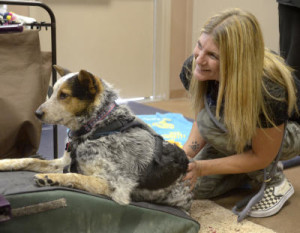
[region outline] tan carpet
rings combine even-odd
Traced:
[[[274,233],[275,231],[249,221],[246,219],[239,223],[237,221],[237,216],[233,214],[230,210],[224,208],[217,204],[212,201],[206,200],[194,200],[191,211],[191,216],[199,222],[201,226],[199,233],[236,233],[234,232],[241,233]]]

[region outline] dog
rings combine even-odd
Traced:
[[[192,194],[187,182],[182,180],[186,173],[189,162],[183,150],[175,145],[164,140],[149,127],[135,116],[125,104],[119,105],[115,103],[118,98],[117,92],[109,83],[85,70],[74,73],[56,65],[54,67],[61,77],[54,85],[51,97],[42,104],[35,112],[36,116],[43,122],[50,124],[58,124],[66,126],[69,130],[66,148],[63,157],[52,160],[43,160],[35,158],[9,159],[0,160],[0,170],[29,170],[39,173],[33,178],[38,186],[63,186],[83,190],[95,194],[105,195],[121,205],[126,205],[133,201],[144,201],[176,207],[188,212],[191,206]]]

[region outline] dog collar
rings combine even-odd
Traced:
[[[72,148],[70,147],[72,147],[70,142],[67,142],[65,146],[65,151],[70,152],[71,152]]]
[[[113,103],[112,103],[108,106],[106,111],[102,112],[101,112],[95,117],[90,120],[85,124],[78,130],[77,131],[73,131],[69,130],[68,135],[70,138],[77,137],[78,137],[87,133],[91,131],[97,122],[98,122],[104,119],[114,110],[117,105],[114,101]]]

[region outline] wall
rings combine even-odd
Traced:
[[[245,0],[193,0],[192,6],[186,5],[186,10],[181,10],[180,2],[172,6],[179,15],[187,22],[189,21],[189,15],[192,15],[191,35],[190,48],[186,49],[187,41],[184,39],[177,36],[180,32],[184,34],[188,30],[188,23],[185,29],[179,24],[178,26],[175,19],[171,22],[174,23],[171,37],[172,39],[172,48],[170,53],[172,54],[172,49],[179,49],[187,51],[186,53],[182,52],[177,55],[177,62],[174,62],[170,67],[171,71],[170,82],[170,96],[179,97],[184,95],[184,90],[178,76],[178,72],[180,71],[181,67],[180,61],[184,61],[187,56],[192,53],[195,44],[199,36],[199,31],[207,19],[214,14],[227,8],[238,7],[251,12],[258,18],[263,32],[266,46],[278,52],[279,41],[277,5],[276,0],[251,0],[253,1]],[[192,11],[190,14],[184,13]],[[188,0],[183,2],[189,3]],[[176,18],[175,14],[172,19]]]
[[[170,54],[170,98],[175,98],[179,97],[184,96],[186,92],[182,89],[182,85],[179,76],[183,62],[191,54],[192,38],[192,29],[193,21],[192,14],[193,0],[188,0],[184,1],[180,0],[172,0],[171,13],[171,23]]]
[[[199,30],[205,22],[207,18],[218,12],[227,8],[237,7],[246,10],[250,12],[256,16],[261,26],[264,36],[266,46],[278,52],[279,40],[279,36],[278,15],[277,4],[276,0],[251,0],[253,1],[245,0],[221,0],[223,1],[215,0],[194,0],[193,25],[193,33],[192,37],[195,44],[198,38],[199,34],[198,35]]]
[[[259,20],[264,34],[266,46],[278,52],[279,41],[277,4],[275,0],[163,0],[44,0],[43,2],[51,7],[55,14],[57,22],[57,41],[58,63],[74,71],[84,68],[93,72],[113,83],[120,91],[121,97],[153,96],[158,99],[175,98],[185,96],[186,92],[183,88],[178,76],[184,61],[192,52],[199,35],[199,30],[207,18],[221,10],[231,7],[240,7],[253,13]],[[14,5],[13,10],[20,14],[30,12],[30,16],[46,21],[50,19],[46,13],[34,7],[30,7],[30,11],[19,8],[20,12]],[[49,33],[42,30],[41,33],[42,49],[50,50]]]
[[[57,24],[57,63],[71,70],[76,71],[82,69],[86,69],[109,81],[119,90],[122,97],[126,97],[149,96],[153,95],[153,52],[154,48],[153,41],[153,36],[154,27],[153,20],[154,5],[152,0],[88,0],[84,1],[80,0],[43,0],[53,11],[55,15]],[[39,19],[43,18],[47,19],[47,15],[36,8],[30,7],[30,16]],[[41,39],[43,42],[43,48],[50,49],[49,36],[46,32],[41,32]]]
[[[70,69],[76,71],[82,68],[87,69],[99,75],[114,84],[120,91],[122,97],[152,96],[157,99],[165,99],[169,97],[170,50],[171,0],[53,0],[44,0],[42,2],[48,5],[54,13],[56,18],[57,50],[57,63]],[[13,6],[17,13],[35,18],[39,21],[50,22],[49,15],[42,8],[36,7],[23,7]],[[50,32],[43,29],[40,33],[41,44],[42,50],[51,50]]]
[[[10,11],[14,12],[19,15],[29,16],[29,8],[26,6],[22,6],[8,5],[7,8],[8,11]]]
[[[153,81],[153,95],[154,99],[168,99],[170,89],[169,85],[170,79],[170,52],[171,44],[170,46],[171,36],[171,32],[170,28],[171,22],[171,2],[174,0],[154,0],[155,5],[154,20],[154,51],[153,58],[154,56],[153,67],[153,74],[154,72]]]

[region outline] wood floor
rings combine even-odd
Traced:
[[[142,104],[146,104],[145,105],[157,108],[167,111],[175,113],[180,113],[184,115],[185,117],[193,119],[195,118],[195,116],[192,110],[191,104],[187,98],[181,98],[179,99],[172,99],[163,101],[153,102],[147,102]]]
[[[251,221],[269,228],[279,233],[293,233],[300,232],[300,222],[299,218],[300,208],[300,167],[295,167],[284,170],[285,175],[293,185],[295,190],[295,194],[289,199],[281,211],[276,215],[271,217],[265,218],[247,218]],[[167,111],[171,112],[180,113],[189,118],[194,118],[194,113],[192,112],[190,104],[188,99],[184,98],[180,99],[175,99],[163,101],[143,103],[146,105],[161,109]],[[231,209],[237,201],[241,200],[246,194],[240,190],[236,190],[214,200],[216,203],[226,208]]]

